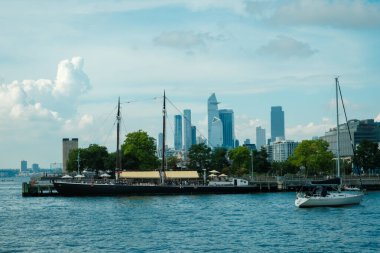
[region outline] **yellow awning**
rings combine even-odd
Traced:
[[[196,171],[166,171],[165,174],[166,178],[171,179],[198,179],[199,177],[198,172]]]
[[[139,179],[159,179],[160,177],[160,176],[158,171],[124,171],[120,173],[120,178]]]

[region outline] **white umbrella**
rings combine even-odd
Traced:
[[[208,172],[212,173],[216,174],[221,172],[214,170],[212,170]]]
[[[214,174],[210,174],[209,177],[211,178],[216,177],[218,176]]]
[[[109,174],[105,173],[104,173],[99,176],[105,178],[111,177]]]
[[[73,178],[69,175],[63,175],[65,176],[60,177],[64,179],[68,179],[71,178],[69,179]]]
[[[86,176],[79,174],[74,177],[76,178],[84,178]]]
[[[228,176],[224,174],[220,174],[219,177],[226,177]]]

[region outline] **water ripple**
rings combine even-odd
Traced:
[[[61,197],[21,198],[21,181],[19,180],[0,182],[0,252],[155,252],[310,252],[377,252],[380,247],[380,221],[378,213],[380,202],[380,192],[370,192],[361,205],[343,208],[327,208],[299,209],[294,206],[294,193],[231,195],[184,196],[122,197],[70,198]]]

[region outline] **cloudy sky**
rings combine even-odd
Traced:
[[[179,110],[192,109],[192,123],[207,137],[207,99],[213,91],[221,103],[220,108],[233,109],[235,113],[236,135],[240,142],[249,137],[255,143],[255,127],[266,127],[268,138],[270,133],[270,106],[281,105],[285,113],[286,139],[300,140],[322,135],[334,124],[334,77],[339,75],[349,118],[365,119],[374,118],[380,121],[380,1],[332,0],[275,0],[271,1],[231,0],[198,0],[107,1],[85,0],[17,1],[1,1],[0,6],[0,168],[19,168],[21,160],[26,159],[29,164],[38,163],[43,167],[62,160],[62,137],[79,137],[80,147],[86,147],[91,143],[106,145],[111,152],[115,150],[114,112],[118,96],[121,97],[123,113],[123,134],[142,128],[155,138],[161,127],[161,101],[164,88],[173,106],[169,105],[168,143],[173,146],[173,117]]]

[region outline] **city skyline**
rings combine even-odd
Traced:
[[[159,1],[48,1],[42,6],[36,0],[22,1],[3,1],[0,5],[0,128],[0,152],[8,155],[0,157],[0,168],[19,168],[21,160],[34,161],[44,167],[62,160],[61,138],[79,137],[79,147],[87,147],[92,143],[106,146],[110,152],[115,151],[115,132],[111,130],[115,119],[113,112],[119,96],[121,97],[123,118],[122,135],[141,129],[156,138],[162,127],[162,95],[164,90],[171,101],[180,110],[191,109],[192,123],[204,137],[208,138],[207,98],[213,93],[217,94],[221,108],[230,108],[234,111],[236,140],[249,139],[256,144],[255,127],[262,126],[270,137],[270,106],[281,105],[286,113],[285,126],[286,138],[297,141],[322,135],[335,125],[334,94],[335,76],[339,78],[349,119],[374,119],[380,122],[380,105],[378,101],[380,73],[377,69],[380,64],[380,1],[334,0],[319,0],[258,1],[252,0],[220,1],[215,0],[205,1]],[[173,144],[174,115],[179,114],[178,109],[168,109],[168,128],[167,143]]]

